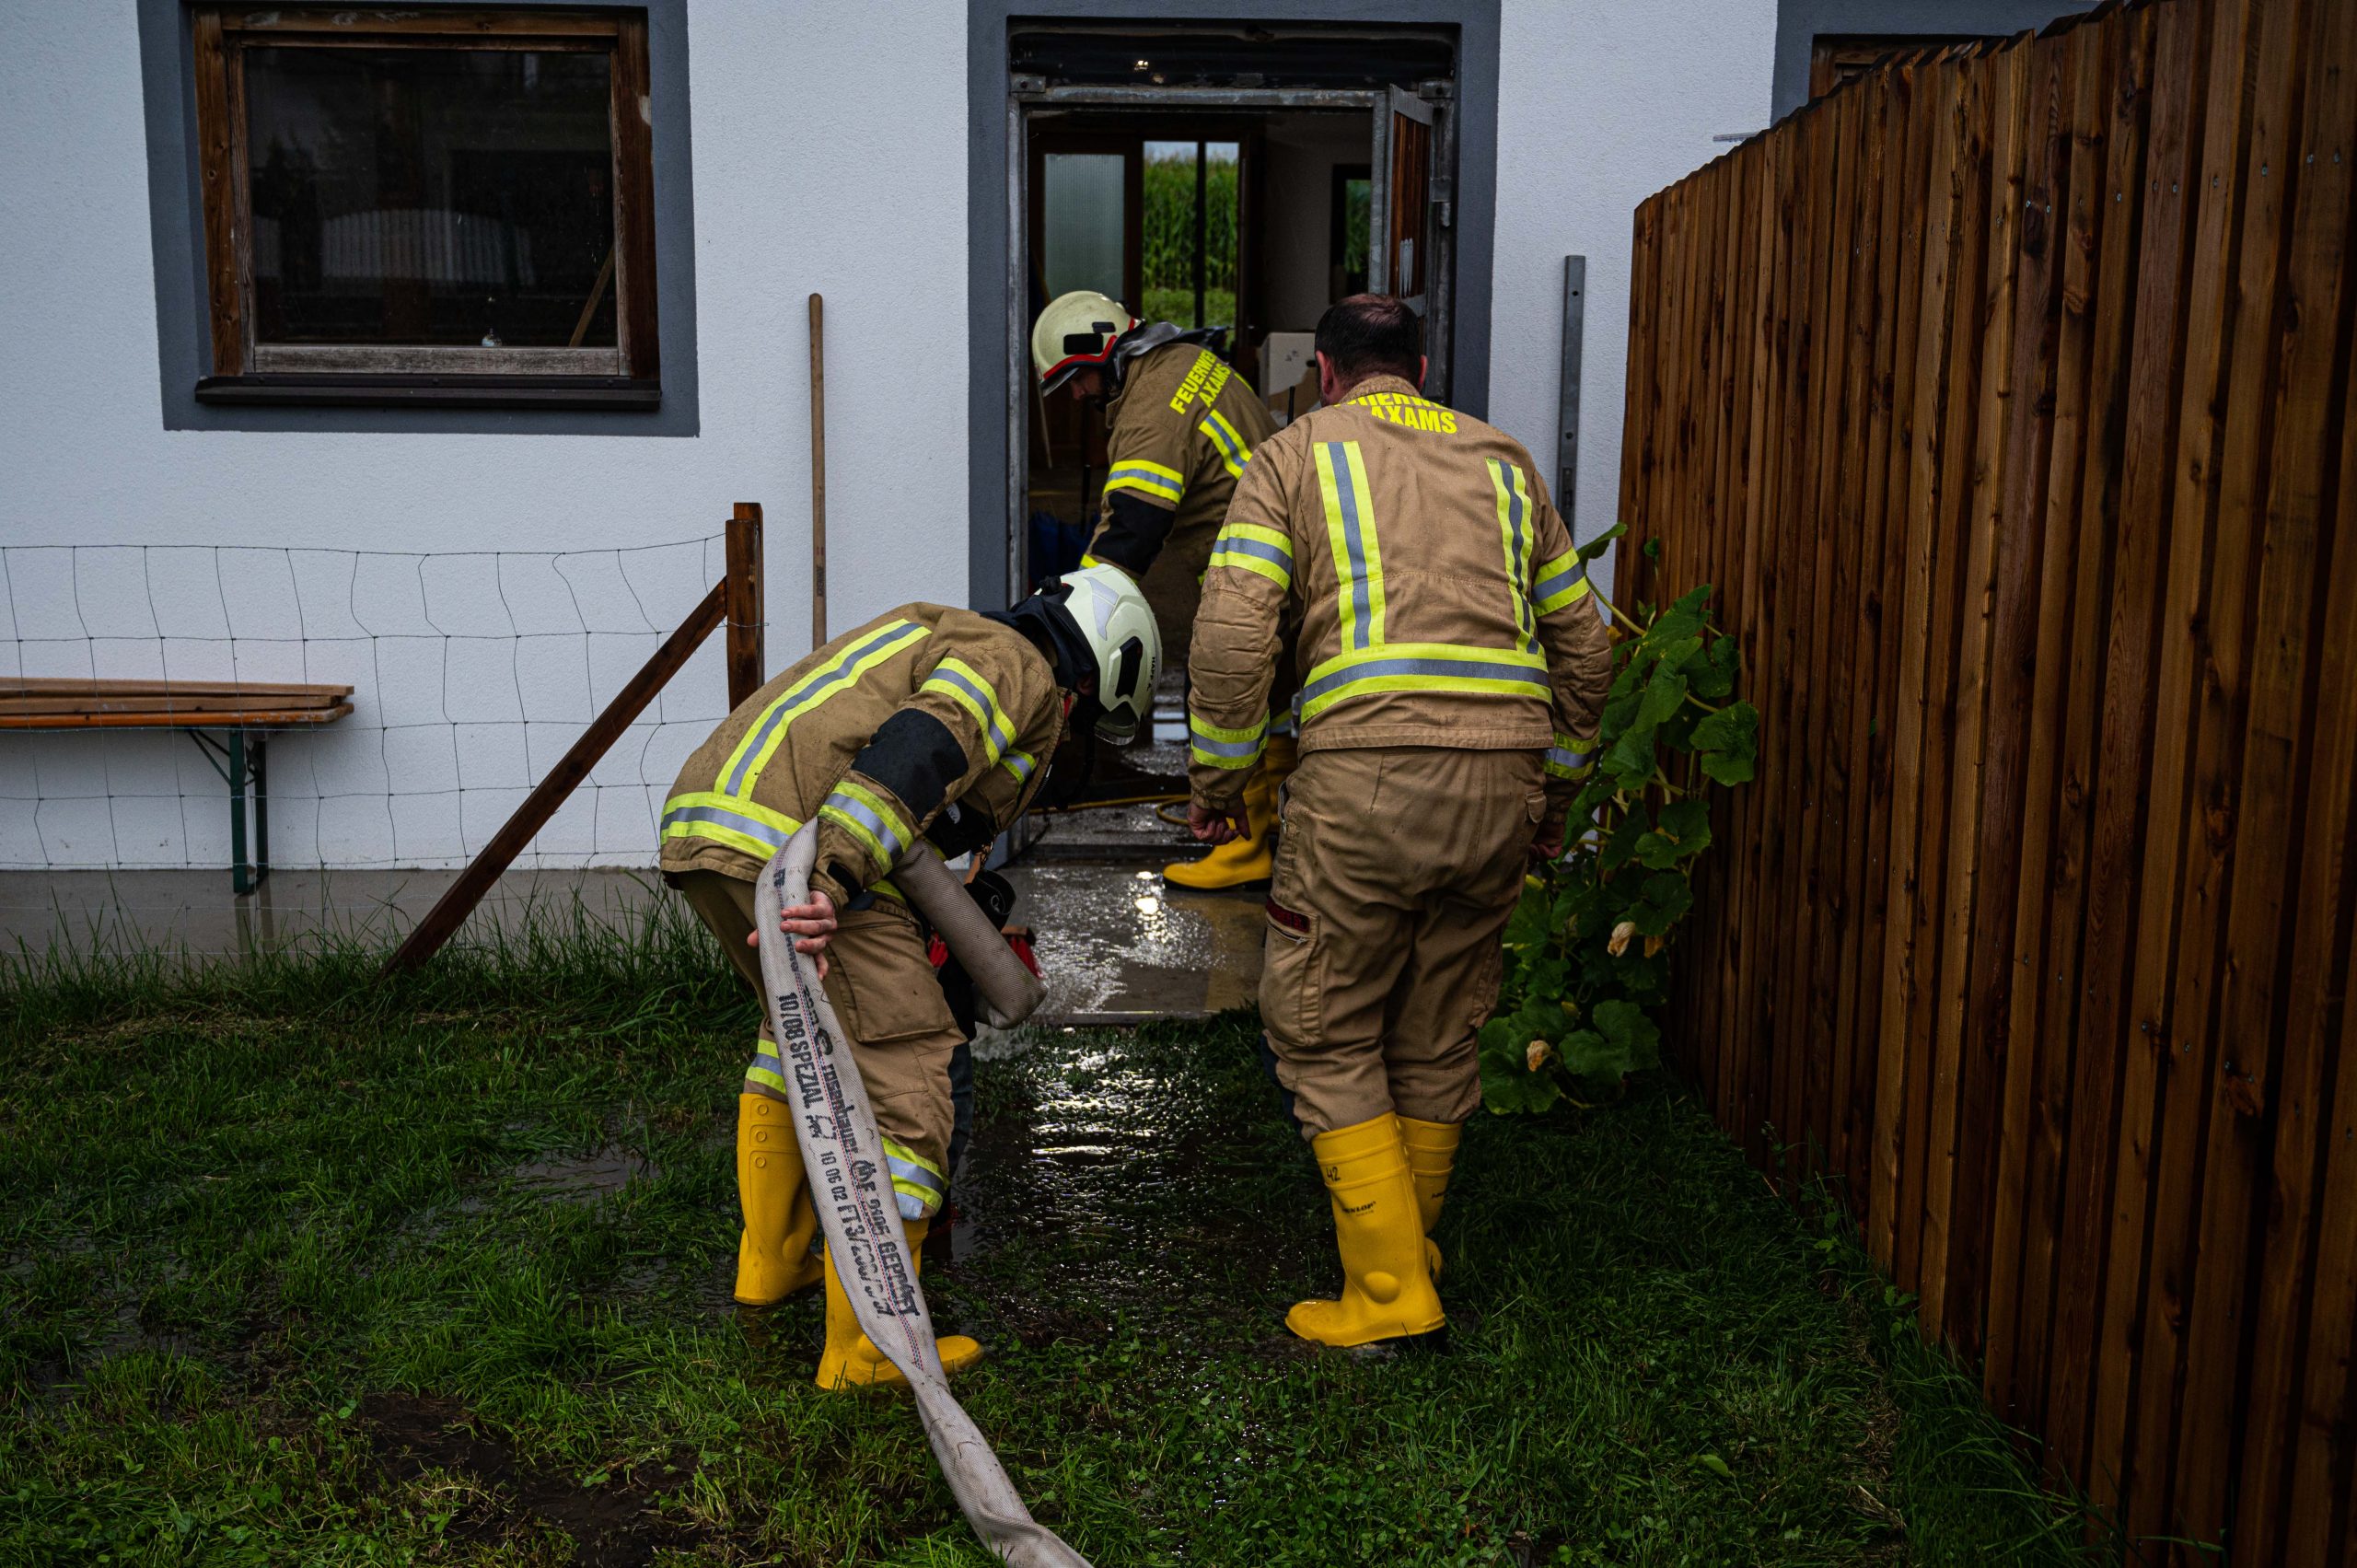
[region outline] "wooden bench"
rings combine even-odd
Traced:
[[[232,815],[232,891],[242,895],[259,886],[269,871],[264,747],[267,730],[326,725],[354,713],[351,685],[171,680],[0,677],[0,730],[171,729],[188,733],[228,785]],[[248,810],[252,819],[253,858],[248,859]]]

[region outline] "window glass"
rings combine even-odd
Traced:
[[[1095,289],[1116,300],[1122,299],[1126,225],[1124,157],[1119,153],[1049,153],[1044,156],[1041,269],[1049,299],[1076,289]]]
[[[1237,143],[1153,142],[1144,143],[1144,319],[1171,321],[1184,328],[1235,324],[1239,184]],[[1196,295],[1199,258],[1203,296],[1199,309]],[[1200,212],[1197,203],[1199,174],[1203,199]]]
[[[614,347],[617,343],[609,54],[601,51],[255,47],[245,54],[254,334],[260,343]]]

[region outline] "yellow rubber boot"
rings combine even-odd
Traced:
[[[1167,883],[1193,889],[1218,890],[1271,879],[1273,870],[1273,841],[1281,786],[1297,764],[1297,747],[1293,736],[1271,737],[1259,769],[1247,782],[1242,798],[1251,836],[1216,846],[1202,859],[1166,865],[1163,875]]]
[[[1427,1121],[1403,1116],[1398,1119],[1415,1191],[1430,1272],[1436,1280],[1442,1270],[1442,1253],[1430,1237],[1439,1219],[1461,1136],[1462,1124]]]
[[[908,1378],[861,1330],[847,1295],[835,1271],[830,1249],[826,1257],[824,1273],[826,1289],[825,1345],[814,1382],[827,1391],[874,1387],[907,1388]],[[936,1338],[936,1352],[946,1373],[955,1375],[980,1361],[983,1351],[978,1342],[962,1334]],[[929,1220],[902,1223],[912,1265],[921,1272],[923,1242],[929,1232]]]
[[[763,1095],[741,1094],[735,1159],[744,1224],[733,1297],[741,1305],[766,1307],[819,1282],[822,1265],[809,1251],[818,1223],[808,1196],[800,1153],[785,1103]]]
[[[1416,1191],[1396,1115],[1387,1113],[1371,1121],[1316,1136],[1313,1149],[1329,1192],[1345,1279],[1341,1299],[1299,1302],[1287,1313],[1287,1327],[1299,1337],[1339,1348],[1432,1334],[1445,1327],[1445,1315],[1427,1264]]]

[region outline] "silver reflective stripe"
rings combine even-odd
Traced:
[[[1352,646],[1362,649],[1372,645],[1370,585],[1358,511],[1358,494],[1349,459],[1349,444],[1341,442],[1327,443],[1329,461],[1334,474],[1337,503],[1349,557],[1352,579],[1351,589],[1355,616],[1352,628]]]
[[[905,1180],[937,1193],[946,1193],[946,1182],[935,1173],[920,1164],[887,1153],[887,1164],[895,1180]]]
[[[1541,603],[1575,586],[1584,575],[1584,568],[1575,566],[1541,580],[1536,586],[1535,596]]]
[[[1545,756],[1546,766],[1550,770],[1560,771],[1565,777],[1578,773],[1585,765],[1585,758],[1581,753],[1559,748],[1550,748]]]
[[[885,848],[884,864],[887,869],[899,860],[904,848],[898,834],[880,816],[863,802],[839,790],[830,795],[824,806],[865,826]]]
[[[1305,705],[1343,686],[1368,680],[1408,676],[1425,676],[1461,679],[1486,679],[1524,685],[1543,695],[1550,690],[1543,675],[1523,665],[1411,657],[1360,660],[1306,684],[1297,700]]]
[[[775,848],[782,848],[791,836],[789,832],[749,816],[716,807],[698,806],[674,807],[665,813],[661,825],[667,830],[676,823],[708,823],[729,829],[754,838]]]
[[[1264,746],[1264,738],[1258,737],[1248,741],[1224,741],[1210,739],[1198,733],[1190,737],[1190,743],[1194,749],[1212,755],[1235,758],[1250,759],[1260,755]]]
[[[747,742],[740,745],[738,764],[721,786],[726,793],[741,793],[747,774],[752,770],[770,736],[796,712],[846,680],[854,679],[853,668],[862,658],[897,643],[927,634],[924,626],[904,621],[883,631],[838,656],[833,668],[770,709]],[[784,839],[772,841],[783,845]]]
[[[1031,754],[1018,750],[1010,750],[1001,761],[999,765],[1009,772],[1019,784],[1028,779],[1037,765],[1036,760]]]
[[[1276,563],[1290,572],[1293,566],[1293,558],[1289,551],[1261,540],[1233,534],[1221,536],[1215,547],[1217,552],[1230,554],[1249,555]]]

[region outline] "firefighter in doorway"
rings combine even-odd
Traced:
[[[687,761],[663,812],[659,865],[758,993],[762,989],[753,930],[755,885],[763,865],[807,820],[817,819],[819,840],[809,902],[784,910],[784,930],[818,959],[829,998],[847,1033],[873,1106],[912,1257],[946,1192],[953,1114],[948,1063],[962,1037],[928,959],[924,933],[888,875],[921,835],[949,856],[987,846],[1029,803],[1067,722],[1093,724],[1106,739],[1123,740],[1149,717],[1160,656],[1159,629],[1137,586],[1119,571],[1102,567],[1074,572],[1007,611],[981,613],[925,603],[906,605],[830,643],[769,682],[736,710]],[[830,1260],[810,1255],[817,1228],[767,1008],[739,1098],[736,1164],[744,1221],[734,1296],[747,1306],[768,1306],[824,1279],[826,1341],[816,1380],[824,1389],[906,1381],[860,1330]],[[956,1335],[939,1341],[944,1368],[958,1371],[981,1355],[975,1341]]]
[[[1444,1328],[1432,1231],[1450,1177],[1462,1122],[1480,1102],[1475,1036],[1497,1000],[1503,930],[1518,898],[1527,856],[1560,856],[1577,747],[1594,732],[1609,681],[1609,645],[1571,539],[1524,447],[1477,419],[1422,398],[1421,322],[1399,300],[1358,295],[1327,311],[1314,340],[1325,404],[1262,444],[1237,491],[1213,557],[1191,643],[1190,729],[1221,747],[1190,768],[1190,827],[1207,842],[1229,839],[1243,818],[1240,782],[1257,742],[1273,672],[1288,665],[1299,679],[1302,758],[1284,799],[1283,840],[1270,899],[1260,1005],[1275,1074],[1327,1183],[1345,1280],[1340,1299],[1298,1303],[1286,1320],[1298,1336],[1339,1347],[1422,1336]]]
[[[1251,454],[1274,430],[1266,404],[1211,349],[1219,329],[1184,331],[1167,322],[1141,326],[1118,302],[1093,291],[1074,291],[1050,302],[1034,325],[1031,353],[1045,395],[1069,385],[1076,398],[1107,397],[1109,462],[1100,518],[1083,563],[1116,565],[1140,582],[1166,628],[1166,645],[1179,650],[1193,619],[1221,521]],[[1244,799],[1248,833],[1199,859],[1165,867],[1167,881],[1194,889],[1224,889],[1268,879],[1271,870],[1271,837],[1278,793],[1295,758],[1289,711],[1279,708],[1264,763],[1247,783]]]

